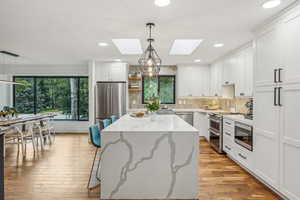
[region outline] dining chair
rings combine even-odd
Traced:
[[[114,115],[113,115],[109,118],[111,118],[111,122],[113,123],[117,121],[117,117]]]
[[[24,123],[21,123],[13,125],[11,131],[7,133],[6,134],[6,138],[8,138],[8,140],[6,140],[6,144],[17,144],[18,146],[18,154],[20,150],[20,146],[21,146],[21,150],[23,158],[24,157],[26,157],[27,149],[27,143],[31,142],[32,143],[34,154],[36,151],[36,144],[38,137],[38,136],[34,131],[34,122],[28,122]]]
[[[92,176],[94,169],[94,168],[96,165],[95,160],[96,162],[97,155],[101,146],[101,133],[99,127],[97,125],[93,125],[89,127],[89,130],[90,140],[93,146],[97,148],[96,149],[92,166],[90,173],[90,175],[87,188],[89,189],[93,189],[89,187],[91,186],[90,185]],[[99,182],[100,182],[99,174],[100,160],[98,160],[98,164],[96,172],[96,177]]]
[[[20,133],[17,129],[22,130],[22,124],[17,124],[13,126],[12,126],[8,129],[5,131],[4,140],[4,156],[5,158],[5,153],[6,145],[14,144],[18,145],[18,149],[17,152],[18,152],[17,156],[20,152],[20,144],[21,146],[21,151],[23,156],[25,154],[24,150],[25,152],[24,144],[21,139],[22,137],[21,131]]]
[[[50,118],[46,118],[39,121],[39,127],[40,137],[43,137],[43,142],[45,145],[47,140],[50,143],[48,144],[52,144],[52,141],[53,143],[51,136],[52,138],[52,131],[53,129],[50,124]]]

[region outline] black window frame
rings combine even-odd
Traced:
[[[160,93],[160,78],[163,77],[169,77],[174,79],[173,86],[173,102],[171,103],[163,103],[163,102],[160,104],[173,105],[171,104],[176,104],[176,75],[158,75],[158,96]],[[145,100],[144,97],[145,99],[144,92],[144,81],[145,77],[143,75],[142,80],[142,104],[146,104]]]
[[[89,77],[87,76],[25,76],[19,75],[21,76],[13,76],[13,80],[15,83],[17,77],[18,78],[33,78],[33,82],[34,98],[34,113],[32,114],[37,114],[37,96],[36,79],[39,78],[76,78],[78,83],[78,87],[79,87],[77,91],[78,91],[77,96],[78,96],[77,103],[78,111],[80,107],[80,78],[87,78],[89,82]],[[80,115],[78,113],[77,119],[53,119],[56,121],[89,121],[89,116],[88,114],[88,119],[80,119]],[[13,105],[15,108],[16,100],[15,94],[16,90],[16,85],[13,85]],[[90,92],[88,87],[88,93]],[[89,100],[89,94],[88,96],[88,102]]]

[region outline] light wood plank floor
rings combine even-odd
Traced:
[[[28,155],[25,160],[17,157],[15,146],[7,146],[7,157],[5,163],[6,200],[89,200],[99,199],[99,188],[96,188],[89,196],[86,187],[93,158],[94,152],[94,148],[87,142],[88,138],[86,134],[57,134],[55,144],[47,148],[45,151],[34,156],[32,152],[30,144],[28,144]],[[281,198],[278,197],[229,159],[214,152],[205,141],[201,140],[200,145],[201,150],[199,163],[200,167],[199,173],[200,175],[200,194],[199,199],[202,200],[263,200],[276,200]]]

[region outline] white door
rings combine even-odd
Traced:
[[[257,175],[269,184],[278,189],[279,183],[279,115],[280,107],[274,105],[274,87],[261,87],[256,89],[254,97],[254,128],[253,132],[254,140],[254,145],[253,149],[254,155],[254,170]]]
[[[255,81],[255,85],[269,85],[273,83],[274,83],[274,70],[279,68],[284,65],[283,64],[282,53],[281,51],[283,47],[282,42],[282,36],[283,38],[282,30],[282,26],[274,28],[265,33],[256,40],[256,67],[254,71]]]
[[[281,133],[280,145],[281,153],[281,190],[284,194],[292,200],[300,199],[300,188],[299,190],[300,182],[300,133],[299,126],[300,120],[299,116],[300,110],[300,106],[299,102],[300,96],[300,82],[297,83],[283,86],[281,94],[281,101],[282,105],[281,110],[280,121],[281,129],[280,127]]]

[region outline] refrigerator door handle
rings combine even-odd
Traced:
[[[278,69],[274,69],[274,83],[275,83],[279,82],[277,80],[277,75]]]
[[[274,90],[274,106],[278,106],[277,99],[277,87],[275,87]]]
[[[282,106],[281,101],[281,91],[282,87],[278,87],[278,105],[281,106]]]

